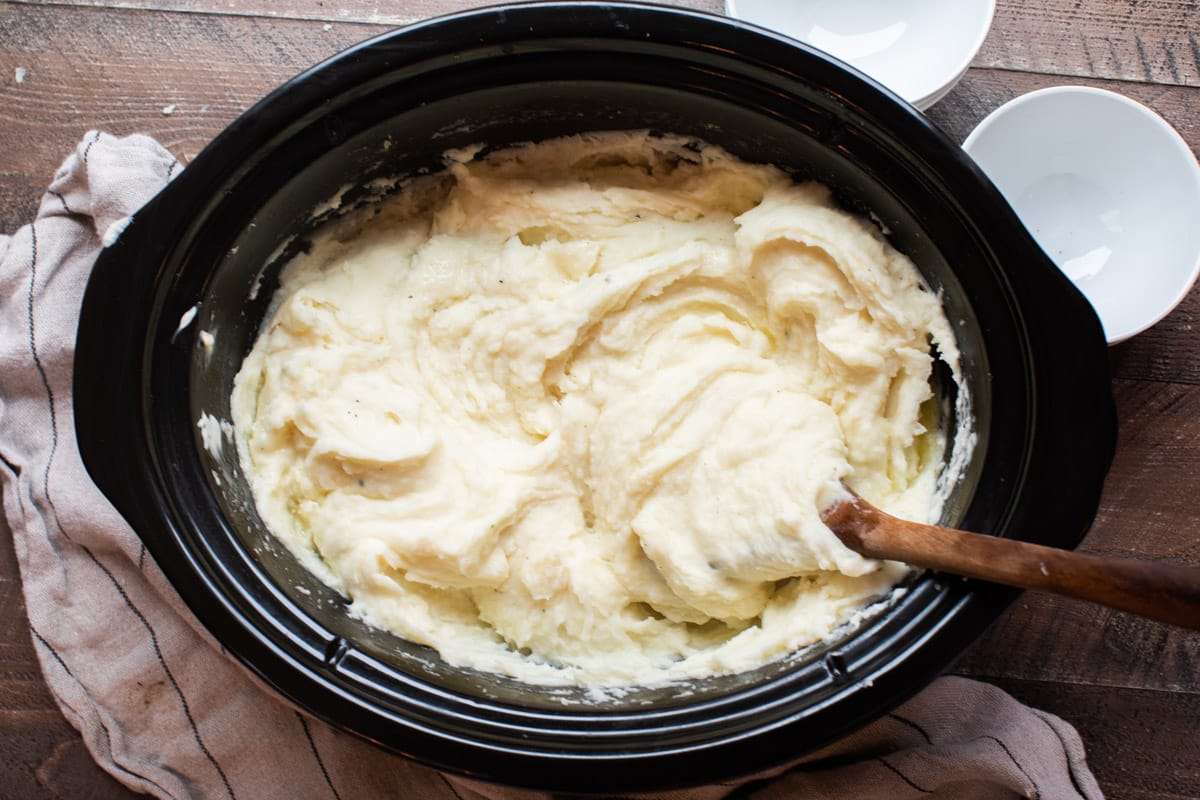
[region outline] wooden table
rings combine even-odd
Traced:
[[[409,4],[359,0],[64,0],[41,2],[0,2],[0,232],[11,233],[34,216],[40,197],[58,165],[88,129],[150,133],[184,161],[276,84],[346,46],[412,19],[471,5],[463,0],[418,0]],[[982,636],[952,670],[992,682],[1029,703],[1058,714],[1077,726],[1088,748],[1090,762],[1109,798],[1200,798],[1200,636],[1067,600],[1027,595]],[[1177,128],[1195,151],[1200,145],[1200,1],[1173,0],[1000,0],[993,29],[963,81],[929,115],[956,141],[1002,102],[1034,89],[1068,83],[1108,87],[1152,106]],[[1110,350],[1121,436],[1098,518],[1082,550],[1172,560],[1200,565],[1200,522],[1194,513],[1200,493],[1200,344],[1192,327],[1200,311],[1200,292],[1193,292],[1176,311],[1150,331]],[[26,624],[16,561],[9,537],[0,536],[0,797],[126,798],[131,794],[95,766],[54,704],[39,673]],[[692,0],[687,4],[719,11],[718,0]]]

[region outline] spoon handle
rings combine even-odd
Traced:
[[[826,525],[850,548],[867,557],[905,562],[912,565],[1026,589],[1038,590],[1093,602],[1186,628],[1200,631],[1200,568],[1174,564],[1079,553],[1025,542],[912,522],[892,517],[855,495],[830,507],[823,516]]]

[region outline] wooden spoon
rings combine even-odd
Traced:
[[[846,546],[866,557],[906,562],[912,565],[1026,589],[1044,591],[1093,602],[1186,628],[1200,631],[1200,568],[1157,562],[1093,555],[898,519],[878,509],[848,489],[847,495],[822,513],[823,521]]]

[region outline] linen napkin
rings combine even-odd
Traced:
[[[53,178],[33,223],[0,240],[0,477],[3,483],[3,527],[10,529],[19,563],[34,647],[50,690],[98,764],[128,788],[162,798],[423,798],[517,800],[547,795],[445,775],[377,748],[291,709],[230,660],[187,611],[135,534],[89,479],[80,461],[74,436],[71,377],[79,302],[95,257],[120,231],[126,219],[182,169],[180,162],[145,135],[118,138],[96,131],[88,133]],[[842,798],[891,800],[918,797],[982,800],[1017,798],[1101,798],[1076,730],[1053,715],[1023,705],[995,687],[958,677],[943,677],[894,712],[786,770],[751,781],[661,793],[662,798]]]

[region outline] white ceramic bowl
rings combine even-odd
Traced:
[[[863,71],[923,110],[937,102],[959,81],[980,48],[992,23],[996,0],[760,0],[726,0],[726,14],[778,31],[818,48]]]
[[[1186,296],[1200,271],[1200,164],[1179,134],[1154,111],[1120,94],[1088,87],[1064,86],[1039,90],[1014,99],[984,119],[962,145],[998,187],[1043,249],[1087,297],[1101,318],[1110,345],[1125,340],[1158,322]]]

